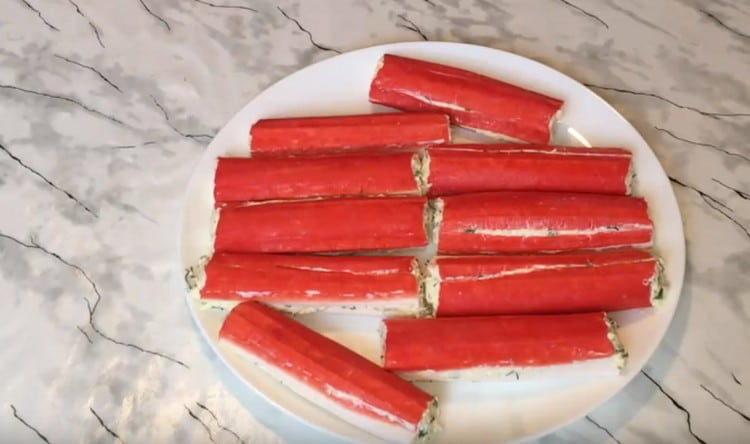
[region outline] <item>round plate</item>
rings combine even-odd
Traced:
[[[276,83],[254,99],[229,121],[208,147],[189,182],[182,218],[181,237],[181,271],[211,251],[211,226],[213,179],[216,157],[224,155],[248,156],[248,129],[258,118],[373,113],[387,110],[368,102],[369,85],[379,59],[386,52],[465,68],[564,100],[563,112],[554,132],[554,144],[616,146],[633,150],[636,176],[635,193],[647,198],[650,215],[655,224],[655,251],[663,260],[667,285],[663,304],[659,308],[623,312],[614,315],[620,326],[619,334],[630,355],[627,368],[621,376],[598,380],[565,380],[488,383],[457,382],[422,384],[423,388],[439,397],[441,410],[439,442],[499,442],[539,436],[580,418],[622,389],[638,372],[656,349],[674,314],[683,281],[685,255],[681,216],[668,178],[647,143],[625,119],[602,99],[573,79],[540,63],[503,51],[465,44],[422,42],[378,46],[343,54],[305,68]],[[193,317],[206,340],[234,374],[271,403],[311,425],[356,442],[380,442],[376,438],[322,411],[219,345],[217,335],[224,313],[200,310],[197,301],[187,295]],[[377,357],[377,318],[324,315],[308,315],[297,318],[372,360]]]

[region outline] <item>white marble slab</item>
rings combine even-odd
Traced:
[[[189,172],[213,134],[247,101],[273,82],[302,67],[340,52],[383,43],[422,39],[468,42],[499,48],[537,59],[589,85],[631,120],[655,150],[673,180],[684,218],[688,245],[688,276],[676,318],[660,348],[645,370],[624,391],[585,418],[540,441],[546,442],[742,442],[750,432],[750,146],[750,5],[742,0],[696,1],[535,0],[523,2],[437,0],[385,1],[117,0],[2,0],[0,7],[0,290],[4,303],[0,316],[0,400],[0,437],[6,442],[215,442],[219,443],[332,442],[331,438],[286,417],[235,382],[211,358],[192,325],[174,273],[177,214]]]

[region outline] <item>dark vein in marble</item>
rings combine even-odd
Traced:
[[[686,414],[686,418],[688,429],[690,433],[698,442],[702,444],[706,444],[706,441],[705,441],[693,432],[690,412],[678,402],[677,403],[676,399],[664,390],[661,385],[644,370],[639,371],[654,384],[662,394],[670,400],[674,406]]]
[[[190,408],[185,405],[184,407],[190,416],[191,417],[201,424],[201,425],[205,431],[206,431],[211,442],[215,443],[212,433],[210,429]]]
[[[50,442],[40,431],[31,425],[22,418],[18,413],[16,408],[13,404],[9,404],[12,410],[13,416],[25,426],[34,432],[35,432],[38,437],[45,442],[49,444]]]
[[[165,108],[161,104],[154,96],[151,96],[152,100],[157,107],[161,112],[165,120],[170,128],[178,134],[183,137],[188,138],[193,140],[203,138],[213,138],[214,136],[207,134],[186,133],[180,130],[173,124],[169,115]]]
[[[668,176],[670,181],[685,188],[689,189],[695,192],[706,201],[713,208],[716,206],[728,211],[733,212],[733,209],[721,201],[714,197],[693,186],[687,184],[671,176]]]
[[[634,21],[646,27],[660,32],[673,38],[678,39],[675,35],[663,28],[654,23],[642,18],[639,14],[619,6],[617,2],[613,1],[608,2],[608,6],[613,9],[625,15]],[[628,4],[627,2],[619,2],[621,3]]]
[[[233,435],[240,443],[245,444],[245,441],[236,433],[232,430],[222,425],[219,421],[216,415],[207,407],[201,403],[196,401],[196,405],[203,410],[209,413],[216,423],[219,428]]]
[[[94,67],[78,62],[63,56],[57,55],[53,55],[57,58],[74,65],[88,70],[93,72],[105,82],[122,94],[122,90],[102,73]]]
[[[747,161],[750,161],[750,157],[748,157],[742,154],[733,152],[726,149],[720,146],[714,144],[696,141],[688,139],[682,137],[677,135],[669,130],[655,126],[654,127],[655,129],[668,135],[677,140],[698,146],[714,149],[730,156],[738,157]]]
[[[717,396],[703,384],[699,386],[705,391],[712,397],[723,405],[739,415],[746,421],[750,422],[750,416],[744,413],[730,405],[726,402]]]
[[[29,9],[36,13],[36,14],[45,24],[47,26],[51,29],[59,32],[60,30],[56,27],[46,20],[39,10],[37,9],[27,1],[25,0],[21,0],[22,3]]]
[[[90,344],[93,344],[93,342],[90,337],[80,326],[76,326],[77,330],[81,333],[83,334]]]
[[[110,428],[105,424],[103,420],[97,412],[91,407],[90,406],[90,411],[96,418],[101,426],[102,427],[107,431],[107,433],[116,439],[122,442],[122,439]]]
[[[692,111],[702,115],[716,119],[723,117],[746,117],[750,116],[750,113],[734,113],[712,112],[706,111],[690,106],[681,104],[669,99],[654,93],[637,91],[620,88],[603,86],[594,84],[584,83],[586,87],[598,89],[632,95],[651,97],[665,102],[678,108]]]
[[[609,430],[598,423],[592,418],[588,415],[584,417],[596,427],[607,434],[610,438],[619,444],[622,444],[621,441],[616,438]]]
[[[572,3],[566,0],[558,0],[567,6],[571,7],[585,15],[595,20],[605,27],[605,28],[610,29],[607,23],[599,17],[591,13]]]
[[[414,22],[409,19],[403,14],[398,14],[397,17],[407,24],[402,23],[398,23],[396,26],[400,28],[408,30],[417,33],[424,41],[428,41],[428,38]]]
[[[433,7],[436,7],[437,6],[433,1],[429,0],[424,0],[424,2]]]
[[[98,287],[85,270],[81,267],[68,261],[57,253],[52,251],[41,245],[32,237],[29,242],[25,242],[12,236],[0,232],[0,237],[11,241],[23,247],[40,251],[66,266],[78,272],[88,283],[97,297],[96,301],[92,306],[87,297],[83,298],[89,313],[89,325],[94,332],[104,339],[115,344],[134,349],[146,354],[157,356],[187,368],[190,368],[185,363],[162,353],[150,350],[134,344],[121,341],[114,338],[108,335],[99,329],[95,322],[94,316],[102,297]]]
[[[144,0],[139,0],[140,3],[148,13],[149,14],[164,24],[168,31],[171,31],[171,27],[167,21],[162,17],[154,13],[145,2]]]
[[[122,121],[112,116],[97,110],[69,97],[56,95],[27,89],[12,85],[0,84],[0,88],[18,91],[25,93],[43,97],[62,101],[73,104],[81,108],[90,113],[121,125],[126,125]]]
[[[520,379],[520,376],[518,372],[514,370],[512,370],[510,371],[503,376],[507,376],[514,375],[515,379],[518,380]]]
[[[307,29],[302,26],[298,20],[290,16],[279,6],[276,7],[284,17],[289,20],[296,24],[299,30],[306,34],[311,44],[317,48],[324,51],[329,51],[341,54],[341,51],[337,49],[321,45],[314,40],[312,34]]]
[[[736,384],[742,386],[742,384],[740,380],[736,377],[734,373],[731,373],[732,378]]]
[[[98,214],[70,192],[57,185],[36,170],[25,163],[18,157],[11,152],[11,151],[0,142],[0,151],[4,152],[13,160],[23,168],[35,175],[43,181],[49,186],[68,197],[69,199],[73,201],[85,211],[98,219]]]
[[[84,14],[78,5],[71,0],[68,0],[71,5],[75,8],[77,13],[85,19],[87,20],[90,27],[92,29],[99,44],[102,48],[106,48],[102,41],[99,30],[92,20]]]
[[[740,197],[745,200],[750,200],[750,193],[748,193],[728,185],[718,179],[712,178],[712,180],[725,188],[730,190],[734,192]]]
[[[716,23],[721,27],[738,36],[745,38],[750,39],[750,35],[742,32],[727,25],[715,15],[703,9],[699,9],[700,12],[708,17]]]
[[[132,145],[120,145],[108,146],[107,148],[118,150],[123,149],[133,149],[138,147],[152,145],[157,143],[157,141],[147,141],[140,144]]]
[[[250,11],[255,13],[259,12],[257,10],[249,7],[244,6],[230,5],[219,5],[203,0],[193,0],[196,2],[207,6],[216,8],[233,9],[238,9]]]

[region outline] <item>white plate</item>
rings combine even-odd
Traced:
[[[647,143],[623,117],[603,100],[575,80],[540,63],[503,51],[465,44],[422,42],[377,46],[334,57],[301,70],[276,83],[254,99],[229,121],[212,142],[197,167],[189,184],[182,219],[181,246],[182,271],[210,251],[213,173],[217,155],[248,155],[248,128],[258,118],[383,112],[385,108],[368,103],[369,84],[379,58],[386,52],[458,66],[497,78],[565,100],[563,113],[555,131],[555,144],[621,146],[632,150],[637,178],[636,193],[646,198],[655,227],[656,252],[663,258],[668,288],[665,293],[665,302],[660,308],[625,312],[615,315],[621,326],[620,336],[630,354],[627,370],[620,376],[602,380],[486,383],[454,382],[422,386],[440,398],[442,430],[438,442],[499,442],[539,436],[578,419],[618,392],[643,366],[655,350],[673,317],[682,285],[685,261],[684,240],[680,215],[668,178]],[[356,442],[380,442],[372,436],[318,409],[218,345],[217,335],[223,314],[200,310],[196,301],[188,296],[188,302],[196,322],[208,343],[235,375],[273,404],[311,425]],[[308,315],[302,320],[328,336],[373,359],[377,345],[377,319]]]

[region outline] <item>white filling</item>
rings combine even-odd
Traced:
[[[412,170],[417,186],[420,195],[425,195],[429,189],[430,159],[429,154],[423,149],[421,153],[415,153],[412,159]]]
[[[589,236],[602,233],[643,230],[651,229],[651,225],[641,224],[625,224],[621,225],[597,227],[588,229],[560,229],[540,228],[536,229],[532,228],[514,229],[495,229],[473,228],[466,231],[467,234],[475,234],[488,236],[511,237],[549,237],[571,235],[584,235]]]
[[[604,322],[606,323],[608,331],[607,336],[615,350],[614,358],[617,364],[617,368],[621,370],[625,367],[627,361],[628,355],[616,332],[617,325],[615,321],[606,314],[604,316]]]
[[[405,95],[413,98],[417,100],[428,104],[434,106],[454,110],[456,111],[469,112],[469,110],[457,104],[448,102],[444,102],[436,100],[431,99],[421,94],[405,89],[394,89],[393,92]]]
[[[605,157],[626,158],[630,157],[630,154],[624,153],[606,153],[594,152],[580,153],[560,151],[556,148],[549,150],[543,150],[531,148],[505,148],[501,151],[495,151],[478,148],[466,148],[449,146],[444,148],[447,150],[454,151],[473,152],[491,154],[516,153],[532,153],[559,156],[573,156],[596,157]]]
[[[421,291],[421,299],[424,315],[430,317],[434,317],[437,312],[439,304],[440,287],[441,283],[441,278],[438,265],[433,261],[428,262],[425,266],[420,287]]]
[[[378,276],[396,274],[400,272],[400,269],[396,268],[365,271],[359,271],[344,269],[331,269],[323,267],[317,267],[295,266],[289,265],[283,267],[303,271],[308,271],[328,273],[344,273],[353,275],[374,276]]]
[[[389,413],[368,404],[362,400],[341,392],[330,390],[323,392],[286,373],[283,369],[276,365],[265,361],[227,340],[222,339],[220,344],[232,352],[237,354],[307,401],[323,409],[337,417],[359,428],[390,442],[414,442],[417,438],[418,430],[425,425],[421,422],[417,424],[412,424],[402,420],[398,424],[390,423],[387,419],[394,416]],[[371,416],[358,412],[339,403],[336,399],[356,400],[361,405],[373,413],[382,417],[380,420]],[[426,415],[422,421],[432,422],[433,418]],[[426,409],[427,414],[430,409]]]
[[[655,261],[652,257],[639,260],[621,261],[615,261],[606,263],[598,264],[537,264],[529,266],[506,270],[495,273],[487,274],[470,275],[448,276],[441,279],[446,282],[476,281],[489,280],[501,278],[508,276],[533,273],[538,271],[580,268],[594,268],[606,266],[620,265],[642,263]]]
[[[540,366],[478,366],[460,369],[442,370],[435,370],[429,369],[416,371],[398,372],[400,376],[411,381],[498,381],[534,380],[555,379],[571,379],[615,376],[620,374],[620,366],[621,358],[618,353],[612,356],[564,364]]]
[[[665,284],[664,280],[663,265],[659,259],[657,259],[656,264],[656,269],[654,275],[648,282],[648,284],[650,287],[650,301],[652,306],[657,306],[663,304],[664,288]]]
[[[431,242],[437,243],[439,240],[439,233],[443,218],[444,206],[444,201],[439,198],[430,200],[428,206],[430,210],[426,219],[427,232]]]
[[[272,301],[259,301],[262,303],[287,313],[294,314],[324,313],[335,314],[363,315],[392,317],[401,316],[418,316],[423,310],[418,296],[409,297],[379,301],[369,301],[365,302],[358,300],[345,303],[341,300],[335,301],[319,301],[313,300],[309,302],[276,300]],[[213,309],[225,311],[229,311],[244,300],[222,300],[202,299],[201,304],[201,309]]]

